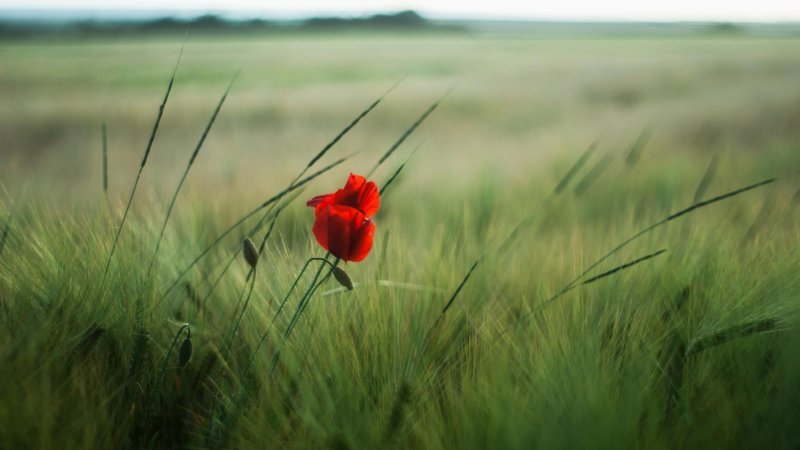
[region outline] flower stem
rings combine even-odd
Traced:
[[[325,259],[320,259],[330,266],[330,269],[320,282],[318,282],[321,273],[325,266],[321,265],[316,274],[315,277],[298,305],[298,308],[288,326],[283,339],[287,339],[296,325],[300,317],[305,310],[311,298],[319,286],[320,285],[329,278],[339,261],[339,257],[332,263],[326,259],[330,255],[326,255]]]
[[[243,306],[234,326],[227,344],[224,353],[224,360],[227,360],[235,337],[252,295],[253,290],[256,279],[255,274],[255,268],[251,268],[250,273],[251,277],[249,290]]]
[[[289,290],[280,304],[272,320],[267,328],[261,336],[242,374],[242,379],[246,376],[254,361],[258,351],[265,341],[291,295],[292,294],[300,279],[312,262],[322,258],[309,258],[304,265],[291,286]]]
[[[274,354],[270,367],[269,373],[272,374],[277,366],[279,360],[281,347],[286,344],[290,335],[311,297],[320,284],[320,277],[326,264],[321,264],[314,276],[311,283],[303,295],[288,325],[283,337],[283,341],[280,348]],[[338,257],[332,264],[328,259],[330,252],[328,252],[324,258],[313,258],[308,261],[317,260],[323,261],[329,265],[330,269],[322,281],[326,281],[332,273],[339,261]]]
[[[187,323],[180,327],[173,340],[170,346],[164,356],[157,380],[150,392],[155,392],[163,381],[165,376],[168,364],[169,358],[177,343],[184,329],[188,330],[187,331],[187,336],[191,339],[191,326]]]

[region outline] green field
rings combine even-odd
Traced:
[[[798,448],[800,444],[800,246],[800,39],[735,36],[702,38],[546,38],[516,34],[290,34],[265,37],[189,37],[131,208],[112,255],[112,246],[183,40],[178,38],[0,41],[0,448],[230,448],[353,449]],[[330,277],[302,303],[303,294],[330,267],[315,260],[286,297],[307,259],[326,256],[310,232],[315,217],[305,200],[341,188],[350,172],[366,175],[422,113],[441,98],[441,104],[370,176],[382,188],[403,163],[403,169],[382,195],[373,250],[363,262],[341,265],[357,287],[348,292]],[[237,226],[181,278],[184,269],[238,219],[290,185],[314,156],[368,106],[386,93],[384,100],[309,169],[306,176],[344,157],[348,159]],[[235,73],[239,73],[175,203],[158,251],[154,253],[170,200],[216,105]],[[239,250],[248,235],[258,245],[272,228],[253,278]],[[107,126],[109,192],[104,192],[101,125]],[[193,353],[184,368],[178,362],[189,323]],[[773,177],[778,180],[717,201],[716,197]],[[306,305],[287,340],[283,336],[300,303]],[[654,224],[659,224],[607,257],[620,244]],[[625,264],[663,249],[667,251],[625,268]]]

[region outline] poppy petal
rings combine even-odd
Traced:
[[[375,224],[369,219],[378,212],[380,205],[380,191],[374,182],[368,181],[362,176],[351,173],[344,188],[338,190],[334,193],[314,197],[307,201],[307,206],[315,207],[315,221],[312,231],[318,243],[334,255],[346,261],[360,261],[366,258],[372,247],[375,228]]]
[[[375,228],[375,224],[372,220],[367,220],[353,232],[350,246],[349,261],[358,262],[364,260],[369,253],[372,247]]]
[[[372,247],[375,224],[357,209],[340,205],[324,205],[316,209],[316,220],[312,230],[318,243],[334,255],[346,261],[360,261],[365,259]]]
[[[379,190],[374,182],[367,182],[362,188],[359,193],[358,202],[358,209],[362,211],[367,217],[373,217],[378,212],[380,205]]]
[[[328,206],[323,215],[327,216],[328,226],[326,231],[328,235],[328,249],[334,255],[346,261],[350,261],[350,245],[353,219],[361,213],[353,208],[337,206]]]
[[[351,173],[348,178],[348,180],[343,190],[350,192],[359,191],[366,183],[365,177]]]
[[[316,239],[320,246],[329,251],[328,238],[328,222],[329,215],[327,210],[330,206],[322,206],[315,210],[315,222],[312,231]]]
[[[333,203],[335,194],[327,194],[323,195],[316,196],[307,201],[306,206],[313,207],[323,204]]]

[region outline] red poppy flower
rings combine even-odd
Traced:
[[[379,191],[374,182],[368,181],[362,176],[351,173],[345,187],[333,193],[314,197],[307,202],[307,206],[314,207],[316,219],[312,230],[318,243],[324,248],[343,260],[357,262],[363,260],[368,254],[372,247],[375,225],[370,218],[378,212],[380,206]]]
[[[378,211],[380,206],[379,192],[375,182],[367,181],[363,176],[352,174],[351,173],[345,187],[336,191],[335,193],[316,196],[311,199],[307,202],[307,206],[318,207],[322,205],[330,204],[347,206],[357,209],[369,218],[375,215]]]

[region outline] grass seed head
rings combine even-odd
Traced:
[[[258,252],[254,244],[250,238],[245,238],[243,242],[243,251],[244,257],[247,262],[254,270],[258,262],[259,256]]]

